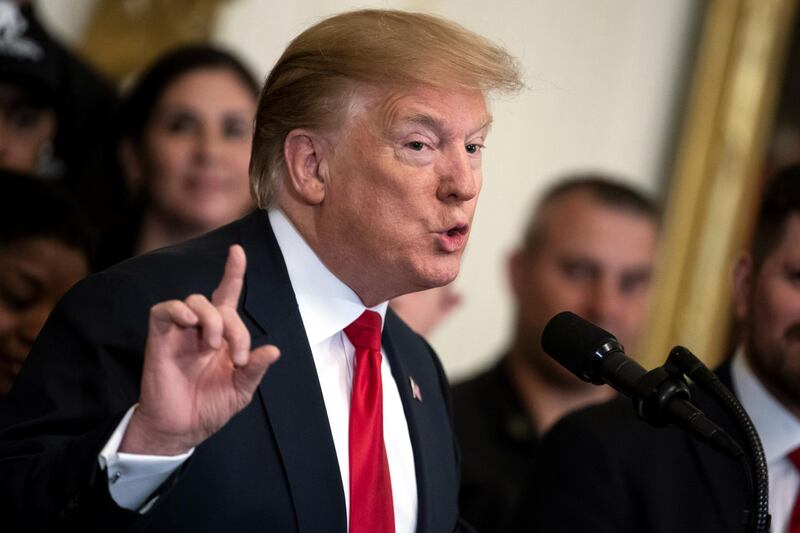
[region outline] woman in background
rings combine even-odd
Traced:
[[[142,74],[123,101],[119,122],[118,158],[121,171],[135,196],[133,213],[127,217],[124,225],[103,241],[99,266],[103,268],[126,258],[179,242],[211,230],[239,218],[253,207],[249,191],[248,169],[253,123],[259,84],[239,60],[228,53],[204,44],[177,48],[161,57]]]
[[[89,273],[91,242],[86,220],[74,199],[54,185],[42,182],[29,175],[16,174],[0,170],[0,397],[8,392],[46,319],[56,304],[71,286]]]

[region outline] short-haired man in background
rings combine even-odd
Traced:
[[[495,532],[512,530],[514,509],[535,463],[540,437],[560,418],[572,410],[610,398],[614,391],[586,384],[567,372],[541,350],[540,335],[549,318],[568,309],[618,334],[624,346],[634,346],[647,312],[650,281],[655,257],[659,215],[654,203],[630,187],[601,176],[583,175],[569,177],[547,192],[533,212],[521,247],[510,257],[509,272],[516,308],[515,326],[510,347],[499,363],[487,372],[454,387],[456,430],[462,449],[462,486],[460,500],[463,516],[482,531]]]
[[[148,531],[415,532],[458,531],[458,455],[450,423],[446,379],[435,353],[387,308],[387,301],[402,294],[447,284],[457,276],[482,181],[481,153],[491,120],[485,100],[488,91],[517,89],[521,84],[514,60],[503,50],[466,29],[433,16],[395,11],[365,10],[330,17],[302,33],[288,47],[267,79],[257,111],[251,165],[252,187],[259,211],[203,237],[122,263],[78,285],[55,310],[0,411],[0,516],[16,530]]]
[[[551,533],[639,533],[672,533],[678,531],[713,533],[732,533],[748,531],[743,520],[746,498],[745,476],[737,462],[717,452],[676,428],[653,428],[637,418],[628,399],[622,398],[572,414],[554,427],[543,444],[540,471],[530,495],[531,506],[538,506],[540,531]],[[800,451],[800,165],[782,169],[769,183],[763,197],[750,250],[742,254],[734,268],[734,303],[741,339],[740,348],[715,371],[720,380],[732,390],[750,416],[762,442],[769,472],[769,499],[773,532],[800,532],[800,506],[798,502]],[[718,403],[696,388],[692,392],[693,402],[713,420],[743,444],[735,423]]]

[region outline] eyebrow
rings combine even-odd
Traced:
[[[396,123],[407,123],[418,124],[438,132],[447,131],[446,125],[439,119],[423,113],[417,113],[401,118]],[[473,131],[469,133],[470,136],[480,131],[489,127],[492,124],[493,118],[488,115],[485,121]]]

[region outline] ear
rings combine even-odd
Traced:
[[[308,205],[319,205],[324,200],[328,175],[328,168],[325,156],[327,146],[323,139],[318,135],[303,129],[291,130],[284,142],[284,158],[286,163],[288,187]]]
[[[734,308],[736,317],[739,321],[746,319],[750,312],[750,299],[752,292],[754,280],[753,263],[752,257],[749,253],[745,253],[737,260],[733,270]]]
[[[144,184],[144,173],[142,159],[138,150],[131,139],[125,137],[120,144],[118,150],[118,156],[127,186],[131,191],[138,192],[141,190]]]

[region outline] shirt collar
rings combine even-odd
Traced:
[[[276,208],[268,210],[269,221],[283,256],[305,328],[309,343],[313,346],[341,331],[360,316],[367,309],[356,293],[332,273],[323,263],[282,211]],[[380,313],[383,326],[388,302],[384,302],[368,309]]]
[[[731,370],[734,392],[749,415],[760,437],[768,464],[782,460],[792,451],[800,445],[800,421],[775,398],[767,390],[755,375],[745,357],[744,350],[740,347],[736,352],[731,365]]]

